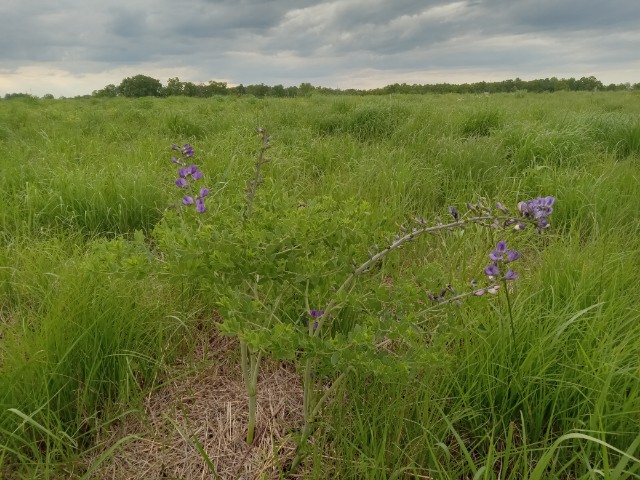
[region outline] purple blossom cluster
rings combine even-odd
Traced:
[[[185,166],[185,159],[190,158],[194,156],[194,151],[192,146],[188,144],[184,144],[183,147],[178,147],[180,146],[174,144],[171,148],[175,151],[179,151],[181,154],[181,158],[172,157],[171,162]]]
[[[175,181],[175,185],[181,188],[188,189],[192,188],[192,183],[203,177],[203,172],[199,170],[197,165],[192,164],[187,166],[186,160],[194,156],[194,151],[192,146],[184,143],[184,147],[180,147],[176,145],[172,145],[172,150],[181,152],[181,158],[172,157],[171,162],[182,166],[178,170],[178,174],[179,178]],[[183,205],[191,205],[195,204],[196,212],[201,213],[206,212],[206,207],[204,201],[204,197],[208,196],[210,192],[209,188],[200,188],[199,193],[195,198],[191,195],[185,195],[182,200]]]
[[[317,310],[313,309],[309,312],[312,318],[317,319],[324,315],[324,310]],[[316,320],[313,324],[313,330],[317,329],[318,325],[318,321]]]
[[[538,230],[540,231],[549,226],[548,217],[553,211],[553,206],[555,201],[555,197],[548,196],[546,197],[540,197],[524,202],[518,203],[518,209],[524,218],[532,219],[536,221]],[[516,227],[516,229],[520,229],[524,228],[524,225],[519,223]]]
[[[185,205],[191,205],[195,203],[197,213],[203,213],[207,211],[205,206],[204,199],[209,193],[209,188],[204,187],[199,190],[199,195],[195,199],[191,196],[187,195],[183,197],[182,203]]]
[[[495,249],[489,255],[491,262],[484,270],[484,273],[492,283],[488,288],[480,288],[473,293],[479,296],[488,293],[497,293],[499,286],[495,284],[498,279],[506,281],[512,281],[518,278],[519,274],[511,268],[505,266],[508,264],[519,259],[522,254],[512,249],[507,249],[506,241],[499,241]],[[503,271],[507,268],[506,272]]]
[[[203,177],[203,173],[197,169],[199,168],[195,165],[190,165],[185,168],[179,168],[178,171],[179,178],[174,182],[178,187],[185,188],[189,185],[189,180],[195,181]]]

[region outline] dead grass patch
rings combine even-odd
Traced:
[[[210,359],[210,363],[195,375],[188,375],[154,392],[144,400],[145,414],[121,422],[97,439],[102,448],[86,461],[89,466],[120,439],[133,435],[137,438],[118,446],[110,457],[97,467],[90,479],[211,479],[212,475],[189,437],[197,438],[214,465],[220,479],[262,479],[281,478],[280,473],[293,457],[295,446],[290,433],[303,423],[302,388],[299,377],[291,365],[264,360],[259,376],[256,439],[253,445],[247,445],[245,439],[248,416],[246,395],[239,364],[232,360],[238,350],[237,340],[212,333],[202,353]]]

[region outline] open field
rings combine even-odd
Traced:
[[[0,478],[206,478],[208,468],[195,444],[203,445],[219,478],[402,479],[640,478],[640,94],[631,92],[473,95],[314,96],[293,99],[211,98],[41,100],[19,99],[0,101]],[[420,237],[388,255],[351,285],[320,335],[315,336],[308,310],[328,306],[341,282],[376,249],[418,217],[433,225],[450,221],[449,205],[466,212],[466,202],[502,203],[515,212],[517,202],[550,195],[556,198],[548,229],[496,230],[475,226]],[[433,305],[428,298],[450,284],[458,294],[467,292],[472,278],[482,282],[491,251],[500,239],[523,254],[514,266],[521,276],[495,295],[469,296],[458,303]],[[171,144],[191,144],[208,188],[205,214],[181,207]],[[255,447],[245,446],[247,407],[237,337],[265,355],[258,383]],[[289,474],[304,418],[303,399],[311,370],[315,393],[331,393],[314,423],[301,465]],[[264,127],[272,137],[250,219],[243,217],[247,184],[253,177],[260,144],[255,127]]]

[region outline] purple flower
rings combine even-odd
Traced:
[[[190,165],[186,168],[186,172],[188,175],[192,175],[198,171],[198,167],[195,165]]]
[[[185,157],[190,158],[194,156],[194,151],[192,146],[188,144],[184,144],[184,147],[182,148],[182,152]]]
[[[187,186],[187,182],[184,178],[180,178],[175,181],[175,183],[176,185],[181,188],[186,188]]]
[[[502,258],[507,249],[506,245],[506,241],[499,241],[495,250],[489,254],[489,256],[492,261],[496,262]]]
[[[532,219],[537,221],[537,226],[539,231],[547,227],[549,223],[547,217],[552,214],[555,201],[554,197],[549,196],[545,197],[541,197],[524,202],[519,202],[518,207],[523,217]]]
[[[187,169],[185,168],[179,168],[178,171],[179,176],[182,178],[186,178],[188,174],[189,174]]]
[[[185,205],[189,205],[194,204],[194,200],[192,196],[184,196],[182,203]]]
[[[176,145],[174,143],[171,147],[172,149],[177,151],[181,149]]]
[[[310,314],[313,318],[317,318],[321,317],[324,313],[324,310],[312,310],[311,309]]]
[[[209,188],[205,187],[200,189],[199,194],[201,197],[205,197],[209,195],[210,191]]]
[[[197,171],[192,174],[192,178],[195,180],[202,178],[203,174],[201,171]]]
[[[198,213],[202,213],[206,212],[206,208],[205,205],[204,200],[202,197],[198,197],[195,202],[196,204],[196,210]]]
[[[505,263],[509,263],[515,261],[519,259],[521,255],[520,253],[515,251],[511,249],[507,252],[507,256],[505,262]]]
[[[500,274],[501,266],[517,260],[520,258],[521,254],[513,249],[507,250],[506,241],[499,241],[495,250],[490,253],[489,256],[492,261],[484,270],[485,276],[486,274],[493,283]],[[514,280],[518,277],[518,273],[513,271],[511,268],[506,273],[502,278],[504,280]],[[494,293],[491,288],[481,289],[473,293],[476,295],[481,295],[486,292],[490,293]]]
[[[496,276],[499,275],[499,269],[497,265],[493,263],[491,264],[490,264],[484,269],[484,273],[491,279]]]
[[[504,279],[507,280],[511,281],[517,279],[519,275],[519,273],[514,271],[511,269],[510,268],[504,276]]]

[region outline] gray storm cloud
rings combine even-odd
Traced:
[[[303,1],[135,0],[102,2],[93,0],[25,1],[6,0],[0,4],[3,21],[2,47],[0,51],[0,91],[24,84],[36,89],[39,72],[54,71],[61,78],[66,75],[75,89],[86,83],[88,91],[120,80],[126,73],[145,73],[165,81],[170,75],[193,81],[220,79],[234,83],[298,84],[305,81],[320,85],[349,87],[349,79],[363,78],[363,72],[369,72],[369,82],[381,86],[394,80],[425,84],[451,76],[450,82],[458,81],[462,72],[476,80],[492,80],[499,74],[533,78],[551,76],[609,75],[605,82],[639,81],[640,65],[636,51],[640,41],[636,26],[640,13],[640,1],[619,0],[605,4],[595,0],[465,0],[455,1],[379,0]],[[40,79],[46,91],[47,74]]]

